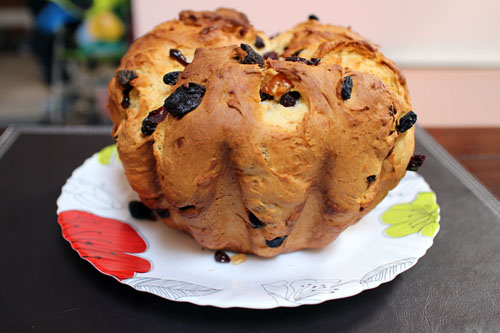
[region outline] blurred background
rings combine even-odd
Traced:
[[[106,86],[119,62],[132,40],[130,0],[1,0],[0,8],[0,126],[17,123],[66,124],[105,124],[110,122],[106,107],[107,99]]]
[[[309,14],[315,14],[324,22],[348,26],[380,45],[383,52],[401,66],[407,78],[415,110],[419,116],[419,124],[428,127],[500,127],[500,19],[500,0],[440,0],[400,1],[396,0],[362,1],[285,1],[187,0],[179,1],[149,0],[1,0],[0,6],[0,126],[17,123],[72,124],[109,124],[106,107],[106,87],[121,57],[133,39],[140,36],[162,21],[173,19],[183,9],[213,9],[221,6],[235,8],[246,13],[253,25],[270,35],[289,28],[306,19]]]

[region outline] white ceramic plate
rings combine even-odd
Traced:
[[[214,259],[214,251],[204,249],[189,236],[166,226],[160,221],[136,220],[128,212],[128,202],[139,199],[128,184],[114,146],[110,146],[95,154],[76,169],[63,187],[58,202],[58,220],[62,228],[63,236],[82,257],[92,263],[97,269],[138,290],[152,293],[167,299],[225,308],[236,307],[263,309],[285,306],[292,307],[352,296],[366,289],[374,288],[393,279],[399,274],[415,265],[418,259],[426,253],[439,229],[439,208],[435,201],[435,195],[422,177],[414,172],[408,172],[398,186],[372,211],[360,221],[343,232],[332,244],[321,250],[309,250],[286,254],[270,259],[247,255],[247,260],[239,265],[217,263]]]

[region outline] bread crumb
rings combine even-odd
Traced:
[[[244,254],[236,254],[232,256],[231,257],[231,263],[234,265],[238,265],[246,261],[246,255]]]

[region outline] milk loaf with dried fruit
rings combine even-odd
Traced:
[[[271,38],[253,28],[244,14],[228,9],[219,9],[212,12],[182,11],[178,19],[161,24],[132,44],[109,85],[109,108],[114,125],[113,132],[126,175],[132,187],[148,207],[157,211],[168,226],[185,231],[205,247],[255,254],[267,257],[301,249],[325,247],[346,228],[356,222],[380,202],[404,175],[414,149],[414,125],[416,116],[412,109],[405,79],[395,64],[381,53],[376,45],[347,28],[325,24],[313,17],[290,30]]]

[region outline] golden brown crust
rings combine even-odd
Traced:
[[[226,8],[220,8],[215,11],[195,11],[189,10],[181,11],[179,15],[180,20],[187,25],[201,26],[216,29],[220,29],[231,32],[240,27],[249,27],[251,26],[249,21],[245,14]]]
[[[123,108],[121,104],[125,87],[114,78],[109,85],[110,109],[119,152],[129,181],[145,203],[153,209],[169,209],[171,216],[163,221],[170,226],[188,232],[205,247],[270,256],[301,249],[323,247],[335,239],[341,231],[357,221],[378,203],[403,177],[414,147],[413,128],[404,133],[397,133],[396,124],[411,108],[406,82],[397,67],[380,53],[375,45],[346,28],[326,25],[310,20],[270,40],[252,28],[243,14],[227,9],[220,9],[215,12],[181,11],[180,20],[163,23],[134,43],[118,68],[132,70],[138,75],[129,82],[130,106]],[[142,123],[150,111],[157,109],[174,90],[190,83],[203,85],[206,91],[199,105],[180,119],[168,114],[151,136],[141,133]],[[279,95],[272,101],[262,101],[259,93],[263,81],[268,82],[279,73],[301,96],[295,106],[285,107],[279,104]],[[267,59],[264,66],[241,63],[247,51],[239,47],[240,43],[253,45],[259,35],[266,45],[260,52],[275,50],[282,56],[279,60]],[[300,58],[322,58],[318,66],[284,60],[300,51]],[[191,63],[185,67],[168,56],[170,49],[180,49]],[[181,71],[176,85],[165,85],[162,80],[164,73]],[[347,76],[352,77],[353,87],[349,99],[342,98],[342,85]],[[255,229],[249,216],[250,212],[265,225]],[[287,237],[280,246],[272,247],[270,240]]]

